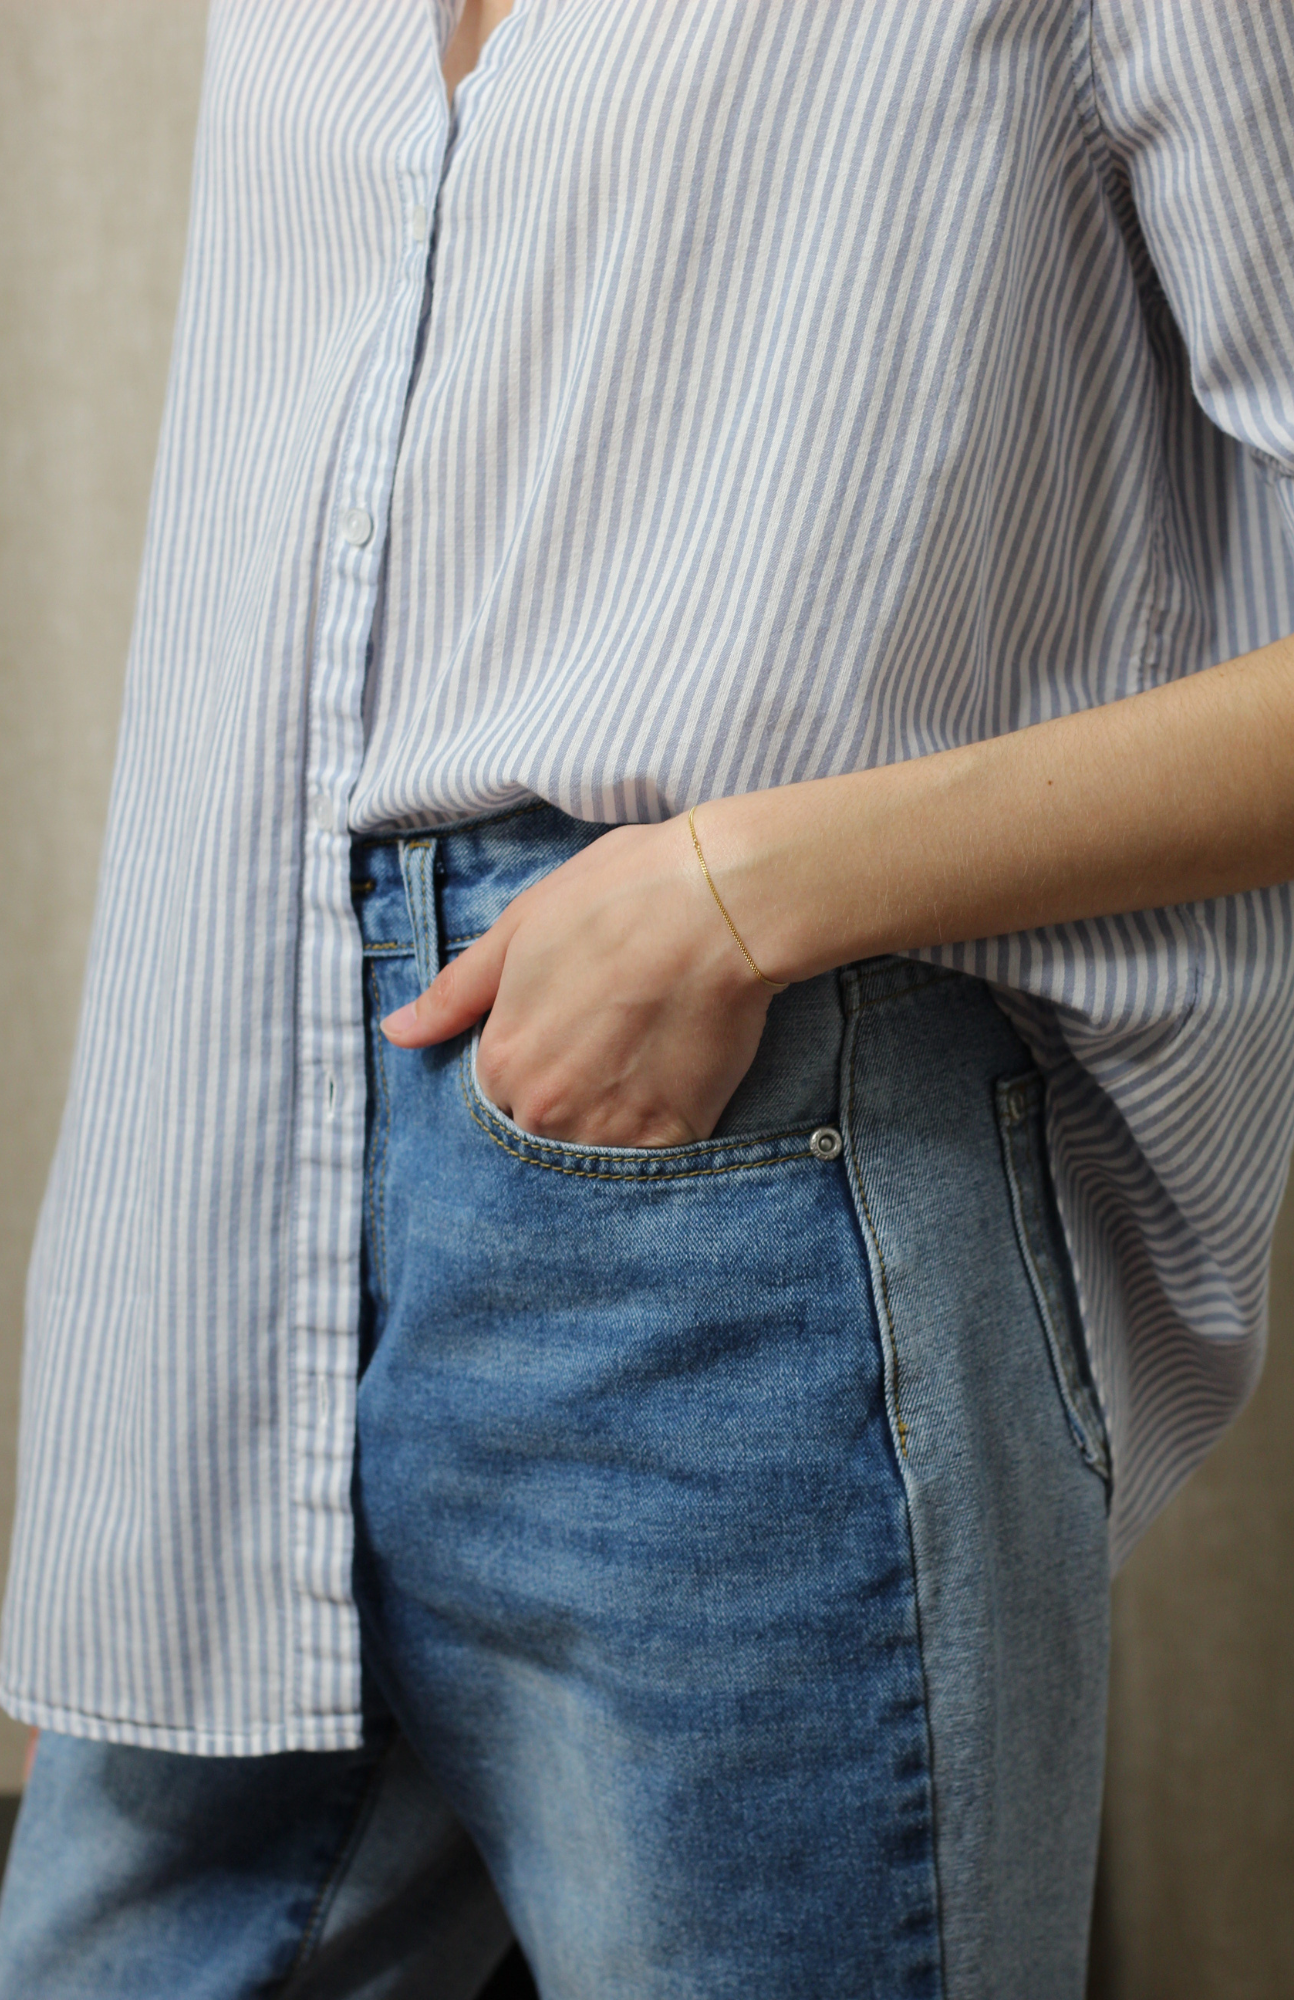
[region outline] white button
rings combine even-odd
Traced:
[[[419,244],[426,243],[428,234],[428,216],[426,206],[419,204],[413,208],[411,220],[413,240]]]
[[[319,828],[324,831],[330,831],[334,823],[334,814],[331,800],[325,794],[318,794],[314,803],[314,817]]]
[[[357,507],[346,510],[342,518],[342,528],[345,539],[354,546],[364,546],[373,534],[373,521],[367,510]]]

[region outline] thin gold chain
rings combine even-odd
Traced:
[[[702,850],[695,825],[695,805],[689,812],[689,827],[694,848],[706,881],[728,928],[741,951],[751,971],[758,980],[775,992],[785,992],[788,982],[776,982],[770,979],[762,972],[742,938],[713,880]]]

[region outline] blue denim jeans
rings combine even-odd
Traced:
[[[1107,1639],[1107,1453],[1044,1156],[1041,1081],[983,985],[906,960],[873,960],[776,997],[755,1063],[710,1140],[651,1151],[536,1140],[488,1102],[475,1071],[475,1037],[421,1053],[390,1049],[375,1028],[527,885],[602,831],[539,806],[438,834],[355,847],[370,1024],[363,1370],[358,1402],[356,1583],[375,1698],[371,1744],[354,1755],[207,1761],[47,1738],[22,1811],[0,1919],[0,2000],[305,1993],[469,1995],[515,1931],[546,2000],[786,2000],[1080,2000],[1100,1801]]]

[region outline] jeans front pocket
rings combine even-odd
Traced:
[[[1043,1325],[1059,1392],[1071,1429],[1086,1461],[1108,1483],[1112,1474],[1108,1438],[1091,1375],[1070,1262],[1052,1186],[1045,1144],[1043,1079],[1035,1069],[998,1082],[995,1088],[996,1114],[1018,1245]]]
[[[526,1162],[590,1178],[673,1178],[728,1171],[787,1158],[829,1161],[838,1158],[843,1147],[837,1127],[844,1020],[837,977],[830,974],[794,985],[772,1001],[756,1055],[708,1139],[665,1148],[606,1147],[543,1139],[527,1132],[490,1102],[480,1084],[477,1062],[481,1028],[471,1035],[463,1057],[464,1094],[471,1117],[498,1143]]]
[[[743,1135],[722,1135],[670,1147],[648,1148],[601,1146],[539,1137],[526,1131],[486,1098],[478,1077],[477,1063],[480,1029],[475,1030],[463,1047],[460,1066],[463,1099],[471,1119],[497,1146],[523,1164],[587,1180],[655,1182],[706,1177],[760,1167],[807,1161],[821,1163],[839,1156],[820,1135],[835,1132],[835,1127],[801,1125]]]

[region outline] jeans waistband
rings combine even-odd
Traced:
[[[489,929],[516,896],[609,830],[606,824],[576,819],[544,801],[536,801],[449,826],[352,843],[352,877],[366,954],[414,950],[422,983],[429,983],[441,964]],[[914,959],[882,956],[845,967],[839,975],[841,1004],[846,1013],[937,981],[965,977]]]
[[[515,897],[608,830],[603,824],[577,820],[545,802],[538,801],[488,817],[375,841],[356,840],[352,847],[352,882],[365,890],[357,902],[366,950],[389,949],[399,939],[416,950],[420,974],[429,981],[440,964],[490,928]]]

